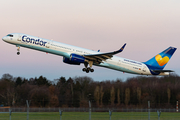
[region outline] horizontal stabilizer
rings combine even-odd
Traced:
[[[175,72],[171,70],[152,70],[155,72],[161,72],[159,73],[166,72]]]

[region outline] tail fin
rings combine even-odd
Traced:
[[[150,68],[148,69],[155,70],[163,70],[163,69],[166,65],[176,50],[178,48],[170,47],[168,48],[162,52],[157,55],[146,62],[143,62]]]

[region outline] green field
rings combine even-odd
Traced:
[[[146,112],[113,112],[112,115],[111,120],[148,120],[148,113]],[[29,113],[29,120],[60,120],[60,117],[58,112],[33,112]],[[89,120],[89,113],[87,112],[64,112],[62,116],[62,120]],[[180,113],[162,112],[161,115],[160,120],[180,120]],[[92,111],[91,120],[109,120],[109,113],[107,112],[93,112]],[[11,120],[26,120],[27,118],[27,113],[12,113],[11,118]],[[0,120],[9,120],[9,113],[0,113]],[[156,112],[151,112],[150,115],[151,115],[150,118],[152,120],[158,120],[158,117]]]

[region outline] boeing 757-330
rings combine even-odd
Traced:
[[[69,64],[73,65],[77,65],[84,64],[84,68],[81,70],[87,73],[92,72],[94,72],[94,69],[92,67],[93,65],[107,68],[133,74],[148,75],[169,75],[170,72],[174,72],[171,70],[164,70],[164,68],[176,50],[177,48],[174,47],[170,47],[166,49],[162,52],[156,55],[152,58],[149,60],[145,62],[140,62],[128,59],[115,56],[115,54],[117,54],[123,51],[126,45],[126,42],[119,50],[111,52],[103,53],[99,51],[95,51],[78,47],[58,42],[42,38],[20,33],[11,33],[1,39],[6,42],[14,45],[18,48],[17,51],[17,55],[20,55],[20,47],[24,47],[36,50],[53,54],[58,55],[63,57],[63,62]]]

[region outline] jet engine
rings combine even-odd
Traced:
[[[69,64],[76,65],[80,65],[80,63],[84,63],[85,59],[83,56],[75,54],[71,54],[70,56],[70,60],[69,58],[63,57],[63,62]]]

